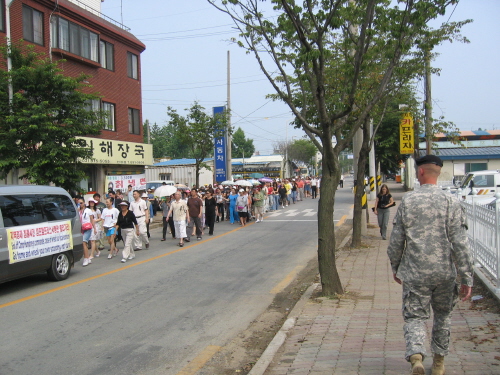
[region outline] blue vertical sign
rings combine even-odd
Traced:
[[[215,137],[214,163],[215,173],[215,182],[221,182],[226,180],[227,173],[226,166],[226,145],[227,141],[226,132],[224,132],[224,136],[220,137],[220,136]],[[221,107],[213,107],[213,112],[214,116],[224,113],[225,109],[225,105]]]

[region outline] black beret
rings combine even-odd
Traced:
[[[442,161],[438,156],[434,155],[426,155],[415,160],[418,167],[419,166],[426,164],[434,164],[440,167],[444,166]]]

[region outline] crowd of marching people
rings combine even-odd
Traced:
[[[168,233],[174,239],[178,240],[178,246],[182,247],[194,237],[201,241],[207,230],[210,237],[214,234],[215,224],[226,221],[243,227],[253,220],[257,223],[264,223],[264,213],[280,210],[308,198],[317,199],[320,187],[320,180],[315,177],[278,179],[263,178],[257,185],[245,186],[232,184],[186,188],[179,188],[170,196],[157,197],[152,190],[144,191],[133,190],[131,185],[125,193],[110,190],[102,203],[100,194],[95,193],[87,202],[80,196],[75,197],[82,226],[83,244],[84,251],[83,266],[91,264],[93,259],[101,256],[101,251],[108,247],[108,260],[119,256],[119,247],[122,247],[121,260],[122,264],[136,258],[136,251],[149,248],[150,240],[149,226],[157,212],[161,212],[163,226],[161,241],[166,241]]]

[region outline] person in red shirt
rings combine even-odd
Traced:
[[[305,184],[303,179],[301,178],[300,178],[296,181],[297,183],[298,191],[298,195],[297,200],[300,201],[304,199],[305,198],[304,193],[304,186]]]

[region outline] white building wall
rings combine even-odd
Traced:
[[[101,0],[67,0],[81,7],[86,10],[96,14],[101,12]]]
[[[188,166],[178,166],[154,167],[154,166],[146,168],[146,181],[150,181],[161,180],[160,175],[165,174],[171,174],[169,179],[175,181],[175,183],[179,183],[184,184],[190,187],[194,186],[196,182],[195,166],[190,165]],[[200,171],[199,182],[200,186],[205,185],[213,184],[213,171],[202,168]]]
[[[441,171],[441,175],[439,177],[438,181],[452,181],[454,176],[455,176],[454,172],[456,163],[462,165],[466,163],[487,163],[487,170],[500,170],[500,159],[472,159],[470,160],[457,160],[451,161],[447,160],[443,161],[443,167]]]

